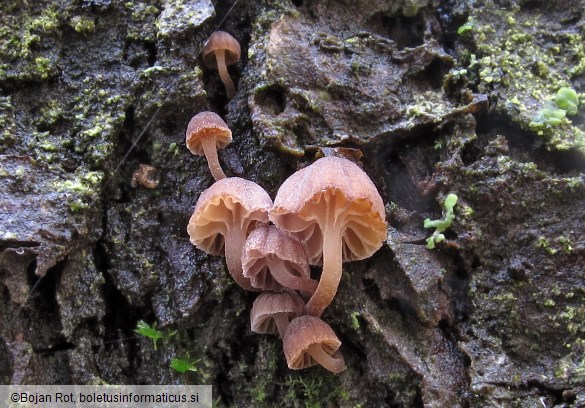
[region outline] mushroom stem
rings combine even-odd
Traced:
[[[336,224],[333,213],[335,209],[330,207],[334,198],[330,196],[326,196],[326,219],[323,225],[323,270],[317,288],[305,307],[305,313],[313,316],[320,317],[325,309],[332,301],[336,293],[342,274],[342,256],[343,258],[341,230]]]
[[[232,99],[235,94],[235,87],[229,75],[225,61],[225,50],[217,50],[215,54],[218,70],[219,75],[225,87],[228,99]]]
[[[334,357],[323,350],[323,344],[313,344],[308,347],[308,352],[314,360],[315,360],[322,366],[328,370],[334,373],[339,373],[346,369],[345,363],[340,353],[333,353],[339,355],[338,359]]]
[[[280,338],[283,338],[285,332],[290,322],[289,318],[288,317],[285,313],[275,313],[273,317],[275,323],[277,327]]]
[[[215,138],[204,137],[201,141],[203,150],[207,160],[208,166],[212,175],[216,181],[226,178],[226,176],[221,167],[219,162],[217,148]]]
[[[289,289],[298,290],[309,293],[309,296],[313,294],[318,286],[318,282],[312,279],[299,277],[290,273],[285,266],[282,260],[271,260],[269,267],[273,277],[279,284]]]
[[[243,269],[241,259],[243,249],[246,238],[246,232],[242,230],[232,231],[234,230],[227,230],[225,237],[225,253],[227,269],[237,283],[246,290],[257,292],[260,290],[251,286],[250,281],[243,274]]]

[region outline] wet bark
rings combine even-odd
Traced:
[[[582,279],[585,262],[585,166],[584,107],[558,125],[543,122],[542,109],[561,87],[572,87],[585,103],[585,6],[584,2],[502,1],[466,2],[293,0],[289,2],[195,1],[56,1],[41,5],[9,0],[0,5],[0,378],[1,384],[193,383],[214,384],[214,400],[224,406],[304,406],[308,405],[433,407],[546,406],[570,407],[585,403],[585,287]],[[322,316],[340,337],[347,370],[336,376],[318,367],[296,372],[287,368],[279,338],[251,333],[248,315],[255,295],[243,291],[229,278],[223,258],[208,256],[191,245],[185,228],[199,194],[214,182],[203,158],[191,155],[183,143],[189,118],[204,109],[219,113],[233,130],[234,142],[218,154],[227,175],[252,179],[274,196],[282,180],[323,153],[363,152],[362,164],[385,200],[389,237],[373,258],[346,264],[337,297]],[[229,102],[217,72],[204,67],[199,54],[206,39],[216,28],[228,31],[242,42],[242,59],[228,70],[238,90]],[[451,192],[459,196],[454,221],[434,250],[426,249],[423,219],[440,219],[443,199]],[[140,163],[156,167],[161,182],[152,190],[131,182]],[[151,340],[134,332],[140,319],[155,325],[166,337],[155,350]],[[198,371],[181,374],[168,367],[176,356],[194,361]]]

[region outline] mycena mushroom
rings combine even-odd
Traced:
[[[284,182],[279,189],[270,214],[270,220],[279,228],[300,240],[305,247],[311,264],[323,264],[322,274],[317,289],[306,305],[305,312],[310,315],[319,316],[332,301],[336,293],[342,274],[342,262],[367,258],[380,248],[386,236],[386,224],[384,204],[375,186],[367,174],[354,163],[346,159],[334,157],[326,157],[318,160],[311,165],[295,173]]]
[[[319,364],[328,370],[334,373],[339,373],[346,369],[345,362],[339,350],[341,343],[329,325],[317,317],[311,316],[302,316],[296,318],[290,322],[283,337],[283,348],[289,369],[303,369],[314,365]]]
[[[192,118],[189,123],[186,132],[186,143],[187,147],[193,154],[201,156],[205,154],[210,171],[215,180],[223,179],[226,177],[219,162],[217,151],[223,148],[232,141],[232,132],[220,116],[212,112],[207,111],[199,113]]]
[[[243,273],[254,287],[264,290],[281,290],[285,289],[299,290],[308,297],[313,294],[317,286],[318,282],[310,278],[310,271],[306,253],[302,245],[297,241],[286,235],[273,225],[263,225],[251,232],[246,241],[242,258]]]
[[[302,315],[305,303],[299,296],[292,292],[263,292],[254,301],[250,316],[251,322],[251,330],[258,333],[279,334],[282,339],[291,320]]]
[[[235,63],[239,60],[241,52],[240,46],[237,40],[227,32],[221,31],[215,31],[208,39],[202,50],[203,59],[206,66],[210,68],[216,68],[225,87],[228,99],[232,99],[235,94],[235,87],[231,79],[227,70],[227,66]]]
[[[260,225],[268,223],[268,212],[272,205],[272,201],[264,189],[255,183],[244,179],[234,177],[219,180],[201,194],[190,219],[187,229],[192,243],[198,248],[213,255],[220,255],[225,254],[228,271],[240,286],[247,290],[258,291],[243,274],[241,261],[243,248],[248,234]]]

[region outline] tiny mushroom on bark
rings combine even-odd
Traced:
[[[193,154],[201,156],[205,154],[208,164],[208,166],[215,180],[223,179],[226,177],[219,162],[217,151],[232,142],[232,132],[220,116],[212,112],[205,111],[194,116],[189,123],[186,132],[186,143],[187,147]]]
[[[228,99],[232,99],[235,94],[235,87],[231,79],[227,70],[227,66],[234,64],[239,60],[241,52],[240,46],[237,40],[228,33],[223,31],[216,31],[209,37],[202,50],[203,59],[206,66],[210,68],[216,68],[225,87]]]
[[[277,227],[299,239],[305,247],[311,264],[323,264],[323,270],[317,289],[305,307],[305,313],[319,317],[334,298],[342,275],[342,262],[367,258],[380,248],[387,235],[384,204],[375,186],[367,174],[354,163],[344,158],[332,157],[324,157],[289,177],[280,187],[270,214],[270,219]]]
[[[213,255],[225,254],[228,271],[240,286],[247,290],[257,291],[243,275],[241,259],[242,259],[242,251],[248,234],[254,229],[260,225],[268,223],[268,212],[272,205],[272,201],[264,189],[255,183],[244,179],[234,177],[219,180],[201,194],[190,219],[187,229],[192,243],[198,248]]]
[[[302,245],[297,241],[286,235],[273,225],[263,225],[251,232],[246,241],[242,258],[243,273],[254,287],[264,290],[281,290],[285,288],[305,292],[309,297],[313,294],[319,282],[310,279],[310,271],[306,253]]]
[[[314,365],[319,364],[328,370],[334,373],[339,373],[346,369],[344,360],[339,350],[341,343],[329,325],[319,318],[312,316],[302,316],[296,318],[290,322],[286,331],[283,337],[283,348],[289,369],[303,369]]]
[[[263,292],[254,301],[250,316],[251,324],[251,330],[258,333],[279,334],[282,339],[291,320],[302,315],[305,303],[299,296],[291,292]]]

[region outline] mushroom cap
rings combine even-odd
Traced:
[[[270,219],[277,227],[299,239],[306,248],[310,264],[316,265],[321,264],[323,247],[322,226],[327,216],[326,195],[330,201],[329,210],[333,211],[333,220],[338,224],[342,222],[343,262],[367,258],[380,248],[387,235],[384,204],[374,184],[366,173],[350,160],[338,157],[323,157],[309,166],[296,172],[281,185],[270,213]]]
[[[274,225],[262,225],[251,232],[246,241],[242,257],[243,275],[250,279],[252,286],[265,290],[282,290],[285,288],[273,278],[269,270],[269,265],[270,261],[281,261],[286,269],[295,276],[309,279],[310,275],[309,266],[306,253],[302,245],[294,239],[286,235]]]
[[[226,65],[231,65],[235,63],[240,59],[241,51],[240,44],[233,36],[226,32],[222,31],[214,31],[205,44],[202,50],[203,59],[205,64],[208,68],[217,68],[215,52],[222,49],[225,53],[225,61]]]
[[[306,315],[295,318],[291,321],[287,329],[283,338],[283,348],[289,369],[301,369],[310,367],[319,363],[308,353],[309,347],[315,345],[321,347],[324,352],[333,357],[341,357],[336,353],[342,343],[329,325],[319,318],[312,316]]]
[[[276,314],[284,317],[289,321],[301,315],[305,304],[303,300],[299,296],[292,292],[262,292],[254,301],[250,316],[251,324],[251,330],[257,333],[279,334],[275,318]]]
[[[205,111],[199,113],[192,118],[187,126],[186,135],[186,144],[191,153],[201,156],[205,155],[203,148],[202,140],[205,138],[214,138],[217,149],[222,149],[232,141],[232,132],[220,116],[213,112]]]
[[[268,223],[268,212],[272,205],[272,201],[264,189],[254,182],[234,177],[219,180],[201,194],[189,222],[187,229],[192,243],[198,248],[213,255],[222,255],[225,243],[224,238],[229,229],[237,228],[244,230],[247,235],[259,225]]]

